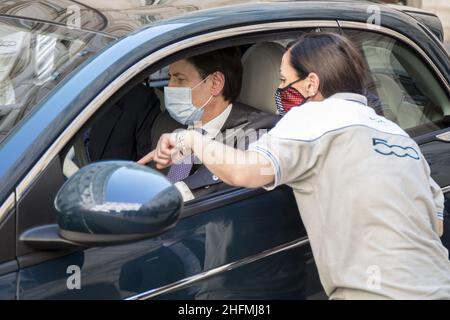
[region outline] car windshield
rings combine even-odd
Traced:
[[[15,126],[44,98],[51,92],[53,88],[78,66],[114,39],[93,33],[67,27],[38,22],[27,19],[18,19],[6,17],[0,17],[0,143],[4,140]]]

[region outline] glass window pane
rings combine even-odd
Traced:
[[[1,17],[0,22],[0,143],[20,121],[35,106],[52,91],[54,87],[83,62],[109,43],[111,39],[90,32],[25,20]]]
[[[426,61],[420,58],[414,50],[397,40],[384,35],[373,32],[364,32],[353,30],[347,30],[346,34],[359,46],[365,57],[370,70],[372,81],[371,91],[377,94],[381,102],[384,116],[400,125],[404,129],[413,136],[419,135],[449,126],[450,102],[448,95]]]

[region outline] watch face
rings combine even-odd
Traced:
[[[192,163],[192,157],[188,156],[191,155],[191,151],[186,145],[185,141],[185,137],[187,133],[187,130],[180,130],[175,132],[175,143],[176,141],[175,150],[177,151],[172,157],[172,161],[174,164],[187,163]]]

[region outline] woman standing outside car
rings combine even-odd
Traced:
[[[396,124],[378,115],[369,107],[364,96],[367,70],[362,56],[349,40],[340,35],[328,33],[304,34],[283,56],[281,67],[281,83],[276,95],[277,105],[288,112],[272,130],[250,146],[248,151],[240,151],[211,140],[194,131],[182,131],[162,136],[156,149],[139,162],[155,161],[160,169],[170,164],[174,155],[191,150],[209,169],[226,183],[250,188],[263,187],[269,190],[286,183],[293,189],[302,219],[307,231],[322,284],[330,299],[450,299],[450,264],[447,251],[440,240],[443,206],[443,193],[430,176],[430,169],[417,144]],[[286,110],[292,100],[297,100],[297,107]]]

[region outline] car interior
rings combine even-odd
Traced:
[[[376,97],[382,108],[378,113],[383,115],[388,119],[397,123],[413,137],[442,128],[447,127],[450,116],[450,102],[449,98],[429,66],[408,47],[399,41],[377,33],[349,30],[345,32],[360,49],[364,56],[369,68],[372,82],[368,88],[368,92]],[[240,40],[235,42],[242,54],[243,74],[243,82],[239,101],[268,113],[277,114],[274,98],[274,93],[279,84],[279,66],[287,44],[297,38],[300,32],[296,31],[276,36],[272,35],[264,38]],[[151,129],[151,144],[154,149],[161,134],[171,132],[180,127],[178,123],[170,117],[164,106],[164,98],[163,91],[168,82],[168,64],[179,59],[179,56],[156,70],[152,70],[138,86],[144,86],[148,91],[153,90],[160,102],[160,109]],[[89,163],[82,131],[73,140],[71,144],[65,148],[63,167],[64,174],[67,179],[81,167]],[[95,119],[86,124],[83,130],[84,133]],[[119,159],[136,161],[138,159]],[[228,41],[229,45],[234,41]]]
[[[373,82],[371,90],[377,94],[382,103],[383,115],[388,119],[396,123],[413,137],[447,127],[449,119],[450,109],[449,98],[426,63],[419,58],[414,52],[401,42],[375,33],[366,33],[363,38],[358,31],[348,31],[347,34],[362,51],[367,62]]]

